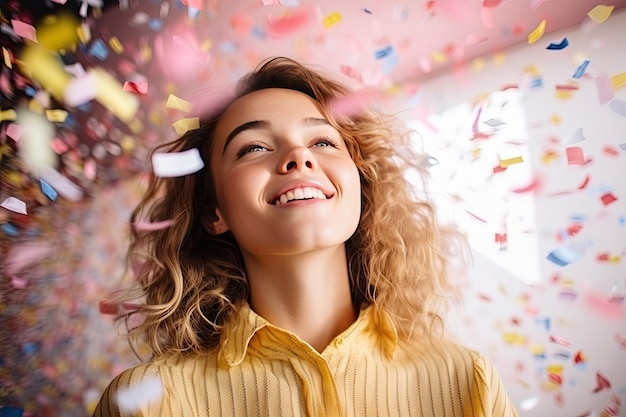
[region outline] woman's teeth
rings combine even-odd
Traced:
[[[304,187],[289,191],[280,195],[278,199],[275,202],[276,205],[285,204],[291,201],[309,199],[326,199],[326,197],[322,191],[316,188],[308,187]]]

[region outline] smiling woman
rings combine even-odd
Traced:
[[[151,177],[148,192],[131,217],[133,224],[145,217],[151,222],[174,221],[170,228],[157,230],[133,230],[128,256],[129,270],[138,271],[135,284],[120,300],[120,315],[137,350],[150,353],[145,363],[122,373],[108,386],[94,415],[230,415],[260,416],[279,415],[346,416],[376,415],[517,416],[496,373],[484,355],[452,343],[443,336],[443,304],[451,295],[447,263],[459,235],[438,225],[432,203],[418,198],[404,176],[407,169],[424,170],[423,156],[408,154],[408,136],[389,118],[367,109],[349,117],[332,113],[332,101],[351,93],[344,86],[289,59],[279,58],[267,61],[241,80],[237,92],[217,111],[205,116],[199,128],[154,151],[181,152],[197,148],[206,166],[198,172],[178,178]]]

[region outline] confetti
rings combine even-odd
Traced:
[[[141,382],[124,389],[118,390],[117,397],[117,401],[119,408],[125,412],[134,412],[160,399],[163,395],[163,387],[160,376],[149,376],[144,378]]]
[[[585,136],[584,136],[582,128],[577,128],[577,129],[571,132],[563,138],[562,144],[565,145],[570,145],[582,142],[586,140]]]
[[[36,29],[31,25],[18,20],[11,20],[11,24],[14,31],[17,35],[23,38],[38,44]]]
[[[344,117],[349,118],[365,112],[369,104],[372,100],[372,96],[364,91],[360,91],[348,95],[331,99],[329,105],[330,111],[336,118],[340,118]]]
[[[148,82],[146,81],[134,82],[130,81],[126,81],[123,85],[123,89],[124,91],[128,91],[144,95],[148,93]]]
[[[606,389],[607,390],[611,388],[611,384],[607,377],[602,374],[603,373],[597,372],[596,375],[596,384],[597,384],[593,391],[594,394]]]
[[[545,19],[540,22],[540,23],[528,36],[528,44],[533,44],[539,40],[544,34],[546,26],[546,21]]]
[[[602,23],[608,19],[614,10],[614,6],[597,5],[587,13],[587,14],[592,21],[596,23]]]
[[[567,147],[566,150],[567,161],[568,165],[584,165],[586,162],[583,149],[579,147]]]
[[[616,113],[623,117],[626,117],[626,101],[619,99],[614,99],[609,103],[609,107]]]
[[[66,110],[58,109],[47,109],[45,112],[46,117],[48,121],[55,123],[64,123],[66,120],[68,116],[68,112]]]
[[[328,29],[340,22],[342,19],[341,13],[337,12],[333,12],[324,18],[322,22],[324,27],[324,28]]]
[[[499,166],[503,168],[506,168],[512,165],[522,163],[524,159],[520,156],[516,156],[518,157],[514,157],[506,159],[499,159]]]
[[[13,247],[6,257],[4,266],[7,274],[14,275],[36,262],[40,261],[53,253],[53,249],[50,245],[30,243],[14,247]]]
[[[135,229],[143,231],[155,231],[164,229],[171,226],[176,222],[173,220],[166,220],[159,222],[141,222],[133,223],[132,225]]]
[[[20,214],[24,214],[24,215],[28,214],[26,208],[26,203],[14,197],[7,197],[0,205],[2,207],[6,209]]]
[[[604,105],[612,100],[615,96],[610,78],[605,74],[595,77],[597,91],[600,104]]]
[[[579,260],[584,256],[584,252],[583,248],[579,245],[572,245],[568,246],[564,246],[556,249],[549,253],[546,258],[550,261],[559,266],[565,266],[569,264]]]
[[[604,193],[600,198],[604,206],[607,206],[613,203],[618,200],[616,196],[610,192],[606,192],[608,193]]]
[[[172,124],[175,130],[179,137],[183,135],[190,130],[198,129],[200,125],[199,124],[199,117],[194,117],[192,118],[184,118],[179,120]]]
[[[192,106],[191,103],[176,96],[171,93],[168,97],[166,104],[166,108],[171,109],[178,110],[182,111],[186,113],[190,111]]]
[[[68,179],[53,168],[47,167],[40,172],[40,178],[42,179],[57,191],[57,193],[71,201],[79,201],[83,196],[83,191]]]
[[[584,74],[590,62],[589,60],[585,60],[584,62],[580,64],[573,75],[573,78],[576,79],[581,78]]]
[[[528,398],[524,400],[520,403],[520,409],[526,411],[534,409],[538,404],[540,400],[540,396],[536,396],[534,397]]]
[[[278,18],[272,16],[268,16],[268,32],[274,37],[280,38],[291,34],[306,27],[313,19],[311,10],[306,7],[301,7],[289,13]]]
[[[194,173],[205,167],[199,153],[198,149],[194,148],[186,151],[175,153],[155,153],[152,158],[152,162],[155,175],[162,177],[178,177]]]
[[[550,43],[547,47],[546,49],[551,50],[561,50],[566,48],[569,44],[568,38],[564,37],[561,42],[557,43]]]

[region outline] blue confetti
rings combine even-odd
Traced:
[[[542,78],[538,77],[536,77],[532,80],[530,88],[541,88],[542,86]]]
[[[12,406],[10,406],[0,405],[0,417],[22,417],[23,415],[23,409],[18,407]]]
[[[584,250],[579,247],[572,245],[558,248],[549,253],[546,259],[560,266],[565,266],[582,258],[584,254]]]
[[[29,97],[33,97],[36,95],[37,91],[36,89],[30,86],[26,86],[24,89],[25,94],[29,96]]]
[[[19,234],[19,229],[14,225],[10,223],[2,223],[4,224],[0,225],[0,230],[1,230],[7,235],[11,237],[17,237]]]
[[[155,18],[153,20],[152,18],[148,24],[148,27],[152,30],[156,32],[156,31],[160,31],[163,27],[163,20]]]
[[[551,50],[561,50],[565,48],[569,45],[569,42],[566,37],[559,43],[550,43],[546,49]]]
[[[258,26],[255,25],[252,29],[251,32],[251,34],[255,37],[259,39],[265,39],[266,36],[264,31],[263,30],[263,29]]]
[[[382,59],[388,56],[393,53],[393,49],[392,46],[388,46],[386,47],[375,51],[375,55],[376,59]]]
[[[108,54],[108,49],[106,45],[102,39],[96,39],[93,43],[89,48],[88,53],[92,56],[98,59],[103,61],[107,58]]]
[[[365,8],[361,9],[366,13],[371,15],[372,13],[369,9]]]
[[[189,7],[188,10],[188,15],[189,19],[196,19],[200,14],[201,11],[202,10],[191,7]]]
[[[575,79],[581,78],[584,73],[585,73],[586,69],[590,62],[589,60],[585,60],[577,69],[573,76],[574,80]]]
[[[52,201],[56,201],[57,196],[58,198],[58,193],[45,181],[42,179],[40,179],[40,184],[42,192]]]
[[[386,60],[383,67],[383,72],[384,74],[388,74],[397,66],[398,62],[398,55],[393,52],[393,50]]]

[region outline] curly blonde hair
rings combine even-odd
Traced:
[[[174,178],[150,176],[146,194],[130,216],[132,224],[143,219],[155,222],[174,220],[172,227],[153,231],[131,229],[131,240],[127,258],[127,268],[134,270],[136,286],[119,300],[123,304],[118,320],[124,320],[135,352],[147,350],[152,359],[176,353],[189,355],[215,349],[219,346],[221,336],[238,307],[247,301],[249,293],[242,256],[236,241],[230,232],[219,235],[212,233],[212,224],[215,220],[216,195],[209,163],[216,124],[228,105],[246,94],[266,88],[282,88],[300,91],[315,99],[323,114],[342,135],[360,174],[362,187],[362,212],[358,228],[346,245],[351,291],[355,308],[370,304],[376,311],[376,320],[382,320],[382,311],[389,313],[403,342],[420,339],[438,340],[443,331],[441,309],[450,292],[447,257],[452,246],[448,238],[461,236],[438,224],[434,206],[422,192],[419,197],[406,177],[407,170],[413,170],[424,180],[428,172],[425,157],[413,150],[409,135],[398,120],[369,109],[350,117],[334,116],[330,108],[333,99],[348,96],[352,92],[341,83],[288,58],[274,58],[264,62],[240,81],[234,95],[201,120],[200,127],[171,142],[159,146],[151,152],[180,152],[197,147],[205,163],[204,169],[191,175]],[[142,318],[140,323],[131,319],[135,314]]]

